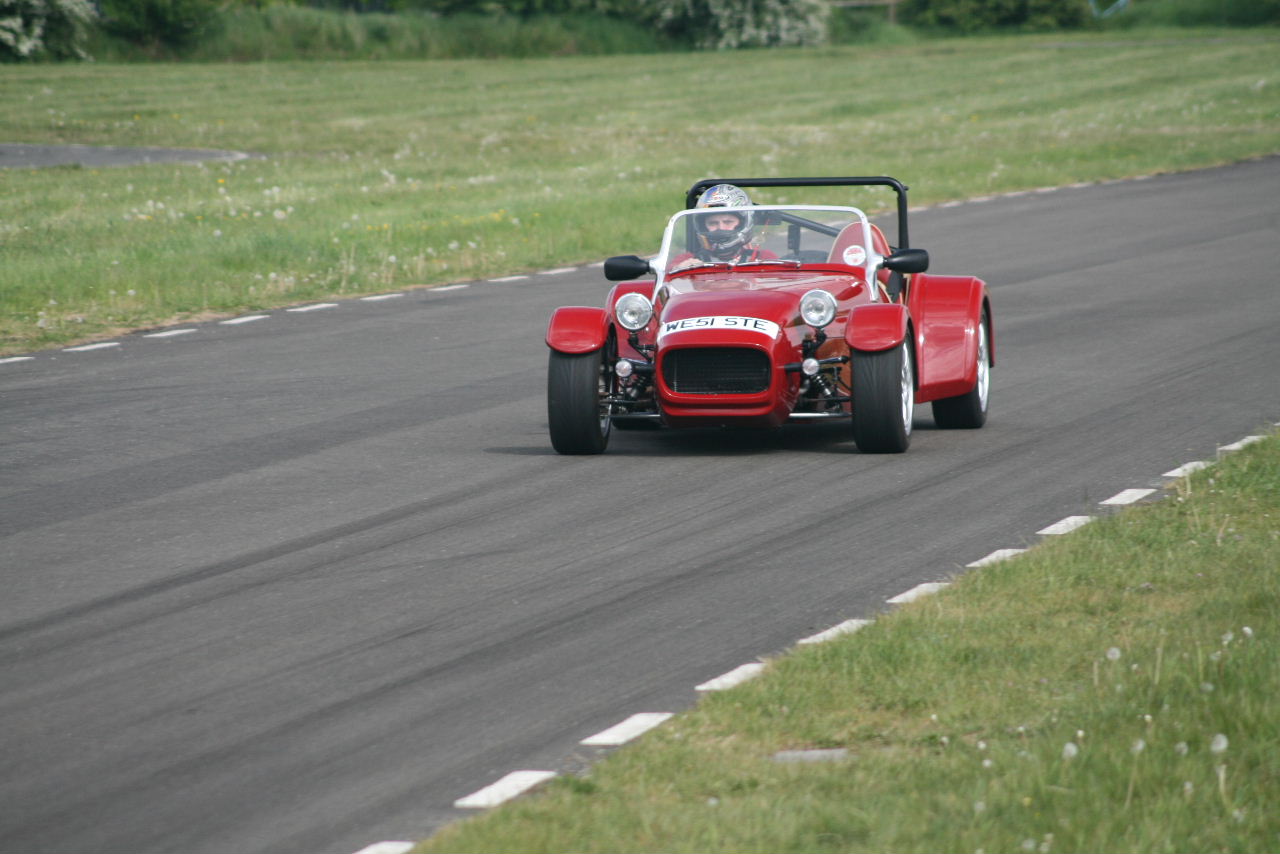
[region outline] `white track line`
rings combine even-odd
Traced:
[[[183,328],[181,329],[174,329],[153,333],[143,335],[144,338],[167,338],[196,332],[197,330],[193,328]]]
[[[402,293],[391,293],[387,294],[374,295],[358,298],[362,301],[375,302],[399,298],[405,295]]]
[[[524,280],[531,278],[527,275],[514,275],[510,276],[489,279],[486,281],[493,283],[503,283]]]
[[[103,342],[99,343],[91,344],[67,348],[64,348],[63,352],[84,352],[102,349],[113,348],[120,346],[119,342]]]
[[[285,309],[287,313],[302,313],[339,307],[337,303],[321,303]]]
[[[430,288],[428,292],[445,292],[458,290],[468,288],[470,284],[455,284],[452,285]]]
[[[553,275],[558,275],[576,271],[577,267],[563,267],[561,268],[555,268],[539,272],[538,275],[548,276]]]
[[[695,690],[702,692],[726,690],[758,676],[764,670],[764,664],[758,661],[742,665],[727,673],[696,686]]]
[[[850,619],[816,634],[800,639],[796,644],[803,645],[822,643],[839,636],[855,632],[870,624],[872,620],[860,619]]]
[[[1132,504],[1154,493],[1157,490],[1146,488],[1141,488],[1137,489],[1127,489],[1111,497],[1100,502],[1101,505],[1118,506]]]
[[[409,841],[384,841],[371,844],[354,854],[404,854],[412,849],[417,844]]]
[[[496,782],[454,802],[454,807],[462,809],[474,809],[494,807],[521,794],[547,780],[556,776],[554,771],[528,770],[512,771]]]
[[[673,713],[638,713],[615,725],[601,732],[582,740],[581,744],[589,746],[619,746],[628,742],[661,724],[671,718]]]
[[[1092,521],[1092,517],[1088,516],[1080,516],[1069,516],[1036,532],[1039,535],[1048,536],[1063,535],[1075,530]]]
[[[17,356],[15,357],[0,358],[0,364],[14,363],[31,360],[35,357],[28,356]]]
[[[1260,435],[1250,435],[1232,444],[1221,446],[1219,449],[1220,452],[1232,452],[1237,451],[1250,444],[1263,440],[1265,438]]]
[[[1005,560],[1026,551],[1026,549],[1018,548],[1007,548],[996,550],[984,557],[976,561],[967,564],[965,568],[979,568]]]
[[[887,600],[888,604],[905,604],[927,596],[932,595],[950,585],[950,582],[926,582],[916,586]]]
[[[259,320],[268,319],[269,315],[251,315],[220,321],[220,325],[236,325],[253,322]]]
[[[1165,473],[1161,476],[1169,478],[1179,478],[1208,467],[1210,463],[1203,461],[1191,461]]]

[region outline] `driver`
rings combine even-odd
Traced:
[[[694,252],[681,255],[672,262],[675,269],[695,266],[700,260],[738,264],[777,258],[776,254],[753,243],[753,215],[745,211],[698,214],[694,219],[694,228],[698,244]],[[695,207],[701,209],[724,207],[748,207],[753,204],[747,193],[739,187],[729,184],[718,184],[707,189],[699,198]]]

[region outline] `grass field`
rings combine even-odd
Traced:
[[[1280,151],[1280,32],[1222,30],[929,41],[907,46],[491,61],[9,66],[0,82],[0,140],[21,142],[225,148],[260,153],[263,159],[197,165],[0,171],[0,353],[14,353],[118,334],[119,330],[309,300],[497,275],[651,249],[662,224],[694,179],[713,175],[891,174],[912,185],[914,204],[1040,186],[1208,166]],[[870,197],[854,200],[873,209],[889,201]]]
[[[1280,849],[1280,766],[1275,763],[1280,721],[1275,702],[1280,683],[1280,436],[1227,456],[1220,464],[1173,484],[1167,500],[1109,516],[1012,559],[962,576],[949,589],[881,617],[860,632],[779,657],[754,681],[714,696],[592,767],[586,776],[558,778],[541,790],[483,816],[448,827],[416,852],[684,852],[1271,852]],[[846,749],[836,762],[782,763],[773,758],[780,750]]]

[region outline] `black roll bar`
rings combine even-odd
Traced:
[[[805,187],[828,186],[888,186],[895,190],[897,197],[898,227],[898,248],[909,248],[908,223],[907,186],[893,177],[881,176],[877,177],[822,177],[800,178],[710,178],[700,180],[691,187],[686,196],[686,209],[694,208],[698,199],[705,190],[715,185],[724,183],[742,187]]]

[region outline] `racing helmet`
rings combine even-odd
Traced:
[[[709,230],[705,215],[695,215],[695,230],[702,248],[718,258],[727,260],[736,256],[751,239],[753,232],[753,215],[746,211],[734,211],[732,215],[737,217],[740,223],[733,229]],[[745,207],[753,204],[749,196],[743,189],[731,184],[717,184],[704,191],[694,206],[699,209],[722,207]]]

